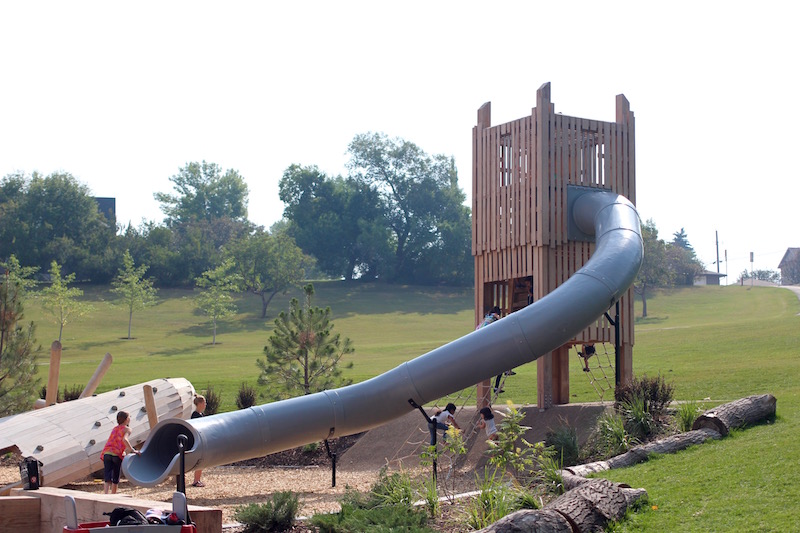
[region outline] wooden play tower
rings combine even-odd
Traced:
[[[495,126],[491,126],[491,103],[481,106],[473,132],[472,248],[475,268],[475,319],[478,324],[486,312],[496,304],[504,316],[527,305],[531,285],[533,300],[538,300],[554,290],[587,262],[594,249],[594,243],[570,241],[567,236],[567,185],[605,189],[621,194],[635,204],[635,136],[634,115],[624,94],[616,96],[616,122],[608,122],[567,116],[556,112],[551,101],[550,83],[546,83],[537,90],[535,107],[529,116]],[[619,338],[615,338],[615,328],[605,316],[563,346],[537,359],[537,387],[538,407],[542,409],[569,402],[569,355],[571,346],[586,343],[618,343],[616,378],[623,383],[632,379],[632,349],[634,341],[632,288],[619,301]],[[491,381],[478,384],[478,405],[487,405],[491,396]],[[613,320],[616,311],[613,307],[608,311]]]

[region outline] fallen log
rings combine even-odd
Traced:
[[[573,527],[567,519],[562,514],[555,510],[544,509],[538,510],[526,510],[517,511],[502,518],[496,522],[478,532],[479,533],[520,533],[524,532],[537,533],[574,533]]]
[[[738,428],[755,424],[774,417],[776,413],[776,398],[770,394],[751,396],[721,405],[702,414],[694,421],[692,429],[710,428],[715,430],[723,436],[727,436],[730,429]]]
[[[591,479],[566,493],[539,510],[523,510],[510,514],[479,532],[481,533],[516,533],[525,532],[548,533],[565,533],[597,531],[603,531],[610,521],[619,521],[624,515],[629,506],[648,495],[644,489],[631,489],[604,479]]]
[[[563,468],[571,474],[584,477],[594,473],[617,468],[627,467],[647,460],[651,454],[661,454],[674,453],[694,445],[701,444],[710,439],[720,439],[722,435],[713,429],[705,428],[669,436],[643,445],[637,446],[622,454],[603,461],[584,464]]]

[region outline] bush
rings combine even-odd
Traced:
[[[256,404],[257,394],[254,388],[246,382],[243,382],[239,389],[236,400],[236,404],[239,409],[245,409],[251,407]]]
[[[298,497],[290,491],[282,491],[274,494],[270,500],[263,504],[251,504],[237,508],[233,515],[234,519],[245,525],[244,533],[260,533],[286,531],[292,528],[299,506]]]
[[[653,416],[647,409],[647,403],[642,397],[634,397],[628,402],[620,402],[620,412],[624,418],[625,422],[625,427],[628,432],[638,439],[644,439],[652,433],[655,427],[655,421]]]
[[[204,413],[206,415],[212,415],[217,413],[221,404],[221,394],[217,392],[211,384],[208,384],[205,392],[204,396],[206,400],[206,407]]]
[[[685,432],[691,430],[694,422],[697,419],[698,415],[702,413],[702,409],[698,403],[694,401],[679,403],[676,417],[679,430]]]
[[[602,414],[598,420],[597,437],[598,446],[601,452],[607,456],[614,456],[625,452],[631,447],[637,443],[637,440],[629,434],[625,427],[625,422],[621,415],[615,412],[607,412]]]
[[[568,426],[562,426],[554,431],[548,432],[545,439],[545,446],[554,448],[555,456],[560,459],[562,466],[570,466],[578,464],[579,454],[579,449],[577,439],[577,435],[575,429]]]
[[[406,533],[434,533],[434,531],[426,526],[427,520],[425,512],[420,509],[415,509],[405,505],[393,505],[368,509],[360,508],[347,504],[343,504],[340,513],[330,514],[317,514],[312,517],[311,524],[317,528],[320,533],[350,533],[354,532],[391,533],[399,531]]]
[[[648,378],[646,375],[640,378],[634,377],[630,384],[618,386],[615,391],[616,408],[626,402],[629,404],[636,398],[640,398],[645,402],[644,409],[657,419],[663,414],[666,408],[673,399],[674,391],[674,386],[663,379],[660,375],[655,378]]]
[[[314,442],[306,444],[302,448],[302,453],[306,454],[310,454],[316,452],[319,448],[319,442]]]
[[[83,391],[84,387],[77,385],[73,385],[69,387],[66,385],[64,385],[63,393],[62,395],[63,401],[70,401],[78,399]]]

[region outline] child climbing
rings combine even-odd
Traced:
[[[583,371],[588,373],[590,370],[588,361],[592,356],[596,354],[596,350],[593,344],[583,344],[583,351],[578,351],[578,355],[583,359],[584,366]]]
[[[480,429],[485,429],[488,440],[497,440],[497,429],[495,424],[493,412],[490,407],[484,407],[479,411],[481,418],[477,423],[477,427]]]
[[[457,429],[461,429],[454,417],[456,407],[454,403],[448,403],[446,406],[444,411],[438,411],[431,419],[429,425],[430,437],[431,435],[430,445],[434,445],[436,442],[436,433],[437,429],[443,430],[443,441],[446,437],[446,433],[451,424]]]

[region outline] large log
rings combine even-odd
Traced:
[[[692,429],[710,428],[715,430],[723,436],[727,436],[729,430],[755,424],[774,417],[776,413],[776,398],[770,394],[751,396],[721,405],[704,413],[697,418],[693,424]]]
[[[520,533],[525,532],[548,533],[566,533],[604,531],[609,521],[619,521],[624,515],[629,506],[647,495],[645,489],[631,489],[604,479],[591,479],[566,493],[539,510],[521,510],[507,516],[480,531],[480,533]]]
[[[713,429],[704,428],[670,436],[642,445],[637,446],[622,454],[611,458],[607,460],[568,467],[563,469],[576,476],[587,476],[593,473],[618,468],[627,467],[647,460],[651,454],[661,454],[674,453],[694,445],[701,444],[710,439],[720,439],[722,435]]]
[[[568,520],[558,511],[545,509],[539,510],[521,510],[508,515],[487,527],[477,533],[574,533],[572,526]]]

